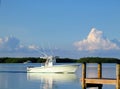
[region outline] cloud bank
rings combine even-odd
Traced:
[[[12,52],[19,51],[19,52],[24,50],[29,51],[31,50],[32,51],[36,50],[38,47],[34,45],[30,45],[26,46],[21,44],[19,39],[15,38],[17,37],[10,36],[9,37],[1,38],[0,39],[0,52],[4,52],[2,51],[8,52]]]
[[[35,44],[31,45],[25,45],[21,44],[21,41],[17,38],[12,36],[1,38],[0,39],[0,57],[37,57],[44,56],[40,53],[43,52],[48,55],[53,55],[63,57],[74,58],[78,58],[91,56],[94,57],[92,56],[103,57],[113,57],[120,58],[120,40],[114,39],[115,40],[111,40],[104,36],[102,31],[98,30],[94,28],[92,28],[90,32],[86,38],[82,40],[75,42],[74,41],[74,46],[78,49],[76,50],[67,50],[61,49],[57,48],[59,49],[52,48],[53,53],[49,48],[43,49],[39,46],[33,45]]]
[[[54,48],[52,49],[47,48],[43,49],[42,47],[32,44],[34,45],[28,45],[26,46],[20,43],[22,42],[17,38],[13,36],[7,36],[9,37],[1,38],[0,39],[0,57],[37,57],[44,56],[43,53],[49,55],[54,55],[62,57],[71,57],[69,56],[70,52],[65,50],[55,49]],[[54,52],[51,52],[52,51]]]
[[[9,56],[31,56],[29,55],[33,56],[33,53],[34,55],[37,51],[36,50],[40,47],[33,45],[27,45],[29,46],[22,45],[19,39],[15,37],[11,36],[3,38],[0,38],[0,56],[6,56],[4,57]]]
[[[86,39],[81,40],[83,41],[78,41],[74,43],[74,46],[77,47],[78,50],[81,51],[89,51],[104,50],[120,50],[120,44],[115,43],[119,41],[114,42],[116,41],[112,41],[108,39],[104,36],[102,31],[97,30],[96,28],[92,28],[89,34]]]

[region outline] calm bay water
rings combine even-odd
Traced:
[[[41,73],[26,73],[26,67],[29,66],[40,66],[40,64],[34,63],[36,64],[33,63],[29,64],[0,64],[0,89],[81,89],[81,84],[80,80],[81,74],[81,65],[80,65],[75,74],[53,74],[45,73],[47,74]],[[109,77],[115,78],[115,64],[103,64],[103,77],[106,77],[111,78]],[[87,77],[96,77],[97,75],[97,65],[93,64],[88,64],[87,71]],[[103,88],[101,89],[115,89],[115,86],[113,85],[103,85]],[[88,88],[91,89],[98,89],[96,88]]]

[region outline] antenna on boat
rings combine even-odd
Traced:
[[[41,44],[41,50],[43,50],[39,52],[43,54],[43,56],[47,57],[48,56],[45,51],[45,49]]]
[[[38,47],[34,49],[41,54],[42,55],[44,56],[42,57],[48,57],[48,56],[44,51],[43,53],[39,47]]]
[[[50,44],[48,44],[50,51],[50,52],[54,57],[54,54],[52,48],[51,49]]]

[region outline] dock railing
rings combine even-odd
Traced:
[[[99,77],[95,78],[87,78],[86,75],[86,70],[87,72],[86,67],[87,67],[86,64],[88,63],[85,62],[83,63],[82,64],[82,78],[81,79],[82,89],[86,89],[88,87],[98,87],[98,89],[102,89],[103,84],[111,84],[116,86],[116,89],[120,89],[120,63],[116,63],[116,78],[102,78],[102,63],[96,63],[98,64],[97,71],[98,69],[97,76]]]

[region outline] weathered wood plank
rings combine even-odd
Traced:
[[[86,78],[85,81],[87,83],[100,84],[111,84],[116,85],[116,79],[112,79],[104,78],[100,79],[96,78]]]

